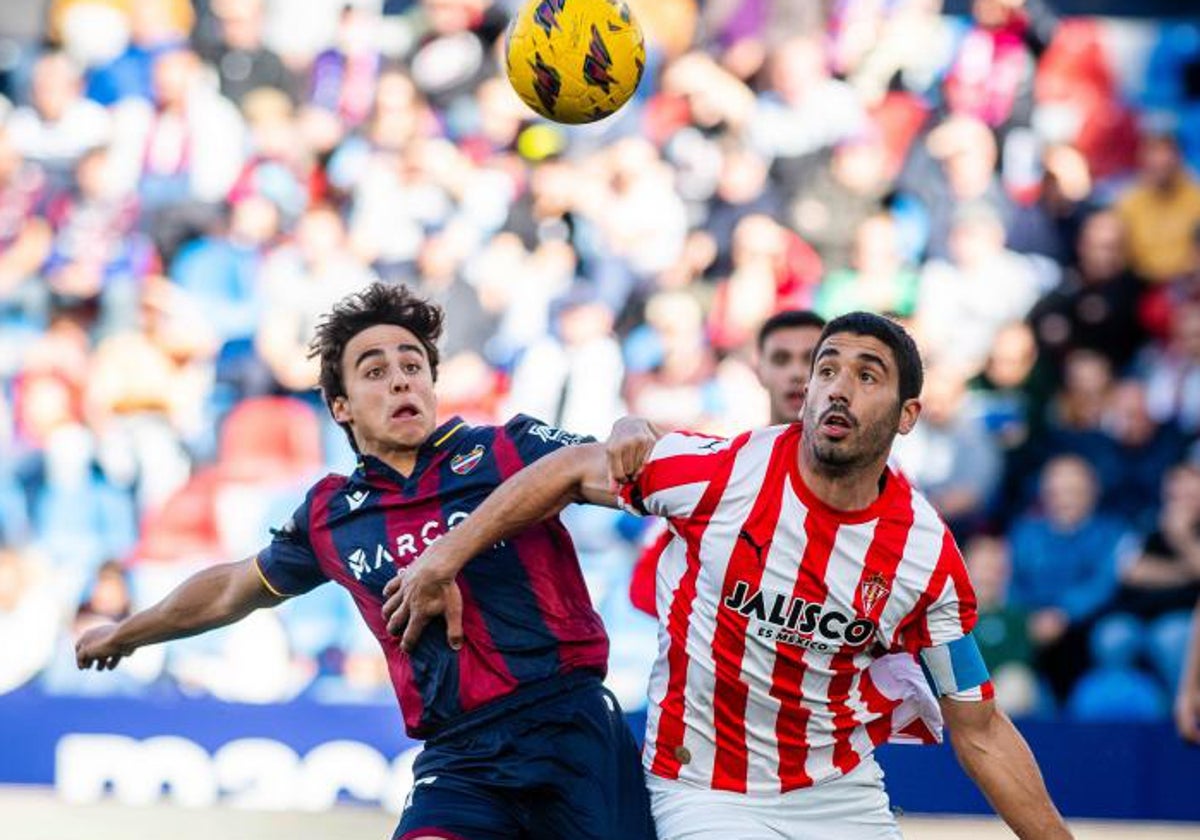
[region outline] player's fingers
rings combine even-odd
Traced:
[[[623,474],[622,453],[610,445],[606,450],[606,457],[608,465],[609,477],[611,482],[619,482],[623,481]]]
[[[387,622],[387,630],[393,635],[400,635],[409,621],[411,609],[409,599],[402,593],[395,598],[401,599]]]
[[[401,589],[398,586],[385,601],[381,609],[381,613],[383,617],[389,624],[392,617],[399,609],[405,598],[405,592]]]
[[[404,629],[403,635],[401,639],[401,646],[404,651],[411,653],[415,647],[429,619],[425,613],[417,611],[413,613]]]
[[[386,599],[399,590],[403,582],[403,576],[406,568],[401,568],[396,570],[395,576],[386,582],[383,590],[383,594]]]
[[[447,641],[451,649],[457,651],[462,647],[464,637],[462,623],[463,604],[460,590],[456,583],[451,583],[446,596],[445,618],[447,626]]]

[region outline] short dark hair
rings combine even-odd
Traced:
[[[892,319],[869,312],[858,311],[839,316],[825,325],[813,356],[818,359],[823,345],[833,334],[848,333],[876,338],[891,350],[897,364],[899,377],[899,394],[901,402],[919,397],[923,387],[923,365],[920,353],[913,339],[904,327]]]
[[[778,330],[794,328],[814,328],[820,330],[824,328],[826,324],[825,319],[816,313],[809,310],[785,310],[773,315],[764,322],[759,330],[757,338],[757,347],[761,351],[770,335]]]
[[[433,378],[436,380],[439,355],[436,343],[443,329],[444,313],[441,307],[416,295],[406,285],[375,282],[361,291],[344,297],[319,322],[309,346],[309,358],[319,357],[320,363],[319,385],[324,400],[331,411],[335,399],[346,395],[341,365],[346,346],[360,332],[377,325],[394,325],[406,329],[415,336],[426,353]]]

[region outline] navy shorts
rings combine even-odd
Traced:
[[[393,840],[428,836],[464,840],[656,840],[639,751],[615,697],[597,680],[588,680],[563,693],[457,734],[429,741],[414,763],[414,785]]]

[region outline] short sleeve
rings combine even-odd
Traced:
[[[575,434],[549,425],[527,415],[517,414],[503,426],[506,434],[515,447],[523,465],[528,465],[553,452],[566,447],[597,442],[592,436]]]
[[[926,594],[906,621],[901,640],[904,647],[916,653],[936,694],[958,700],[986,700],[992,696],[989,674],[971,632],[977,622],[977,601],[963,558],[948,528],[943,535],[942,548]]]
[[[310,496],[281,527],[271,531],[273,537],[271,543],[259,553],[255,561],[259,572],[265,584],[273,593],[282,597],[290,597],[310,591],[328,579],[321,568],[310,540],[309,527],[309,514]]]
[[[724,471],[736,450],[736,442],[729,439],[676,431],[659,439],[636,480],[620,488],[618,500],[623,509],[643,515],[649,514],[671,518],[691,516],[711,482]]]
[[[949,530],[943,526],[942,542],[938,558],[926,590],[909,616],[905,618],[901,631],[901,644],[915,654],[920,648],[949,643],[968,634],[975,626],[977,619],[977,601],[962,555]]]

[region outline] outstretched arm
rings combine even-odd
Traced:
[[[84,634],[76,644],[77,666],[87,670],[94,664],[98,670],[113,669],[126,656],[143,646],[191,636],[235,622],[257,609],[278,604],[283,599],[268,590],[252,558],[240,562],[219,565],[199,572],[187,579],[160,602],[118,623],[96,627]]]
[[[940,704],[958,761],[1012,830],[1023,840],[1070,840],[1072,835],[1049,797],[1035,759],[1023,738],[1005,714],[991,701],[960,701],[941,697]]]

